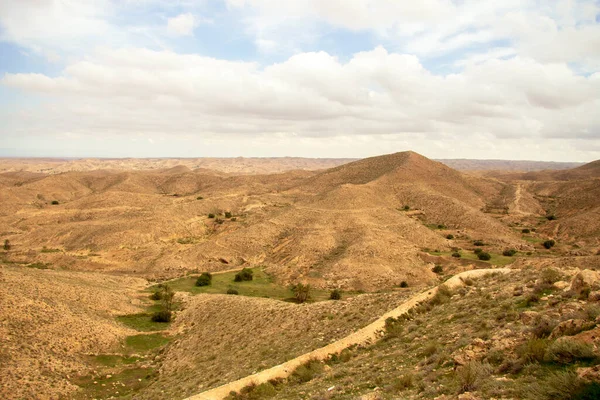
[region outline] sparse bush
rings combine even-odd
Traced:
[[[443,273],[443,268],[440,264],[436,265],[432,268],[432,272],[439,274]]]
[[[437,227],[439,229],[446,229],[447,227],[443,224],[438,224]]]
[[[559,364],[570,364],[577,361],[589,361],[596,358],[594,354],[592,346],[573,338],[567,337],[561,337],[551,344],[548,348],[545,354],[544,360],[548,362],[553,362]]]
[[[304,383],[308,382],[313,379],[313,378],[324,371],[324,364],[317,360],[311,360],[306,363],[300,366],[293,371],[289,379],[298,383]]]
[[[297,283],[298,284],[292,286],[291,289],[293,293],[294,299],[299,303],[303,303],[309,300],[310,298],[310,291],[311,289],[309,284]]]
[[[236,282],[248,281],[252,281],[253,279],[253,272],[252,270],[247,268],[243,268],[242,270],[235,275],[234,280]]]
[[[556,242],[553,240],[547,240],[542,243],[543,247],[547,249],[551,249],[555,244]]]
[[[540,382],[535,382],[524,389],[524,398],[532,400],[573,400],[579,398],[575,395],[582,389],[583,385],[574,371],[560,371],[551,373]],[[582,400],[586,397],[579,397],[580,400]],[[594,400],[594,397],[589,398]]]
[[[214,222],[216,223],[214,224],[219,224],[219,225],[224,223],[224,220],[221,218],[216,218]]]
[[[58,205],[59,203],[60,202],[56,200],[52,200],[54,201],[51,201],[51,205]]]
[[[491,373],[491,368],[489,364],[476,361],[470,361],[463,366],[458,368],[455,373],[455,375],[458,385],[458,394],[475,390],[488,378]]]
[[[548,337],[556,326],[556,322],[547,318],[537,318],[531,330],[531,332],[534,338],[544,338]]]
[[[529,229],[525,228],[520,231],[524,234],[528,234],[532,231]]]
[[[455,258],[460,258],[462,257],[460,253],[458,252],[454,252],[450,255]]]
[[[339,289],[335,289],[330,292],[330,294],[329,299],[334,300],[340,300],[341,298],[341,292]]]
[[[514,256],[517,252],[517,250],[513,249],[507,249],[502,252],[503,256],[507,256],[509,257]]]
[[[525,299],[524,305],[527,307],[529,307],[533,305],[534,304],[539,303],[540,299],[539,295],[535,293],[530,293]]]
[[[204,272],[198,277],[195,285],[198,286],[207,286],[211,285],[212,281],[212,274],[211,274],[208,272]]]
[[[155,301],[163,299],[162,298],[162,292],[160,290],[156,290],[150,295],[150,299]]]
[[[226,211],[225,214],[225,218],[229,218],[228,219],[232,217],[232,213],[228,211]]]
[[[556,270],[552,268],[546,268],[541,271],[541,277],[540,277],[542,282],[550,285],[560,280],[561,278],[561,274]]]
[[[454,235],[450,234],[449,233],[446,237],[446,239],[450,240],[454,239]]]
[[[477,248],[473,250],[473,252],[474,254],[478,254],[482,252],[483,250],[481,248]]]
[[[393,391],[397,393],[413,388],[415,381],[414,375],[409,372],[393,380],[391,387]]]
[[[215,218],[215,214],[213,213],[209,213],[208,216],[209,219],[211,219]]]
[[[487,261],[491,259],[491,255],[489,253],[485,252],[481,252],[477,255],[479,260]]]
[[[4,242],[3,248],[5,251],[9,251],[11,249],[11,245],[9,240],[7,238]]]
[[[205,199],[201,196],[199,196],[195,199],[200,200],[202,200]]]
[[[533,338],[524,343],[517,348],[517,353],[522,360],[526,362],[543,362],[549,344],[547,340],[543,339]]]
[[[553,214],[549,215],[548,216],[547,214],[546,219],[551,221],[553,220],[555,220],[558,218]]]
[[[472,243],[476,246],[483,246],[486,244],[481,240],[476,240]]]
[[[402,288],[407,288],[409,286],[407,282],[406,281],[402,281],[399,286]]]
[[[226,293],[230,295],[237,295],[239,294],[237,290],[232,288],[228,288]]]
[[[403,209],[404,211],[408,211],[410,208],[410,206],[406,205],[404,205]]]
[[[154,322],[159,322],[166,323],[171,321],[172,317],[172,311],[162,310],[156,312],[152,314],[151,320]]]
[[[446,303],[450,301],[452,294],[449,288],[445,285],[440,285],[437,290],[436,293],[429,303],[433,306]]]
[[[237,221],[237,217],[232,217],[230,220],[233,222]]]

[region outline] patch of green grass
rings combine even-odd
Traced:
[[[52,264],[47,263],[35,262],[37,263],[32,263],[25,266],[29,268],[42,269],[49,269],[51,265]]]
[[[53,253],[62,252],[62,250],[61,249],[53,248],[48,248],[44,246],[41,250],[40,252],[43,253]]]
[[[117,317],[117,320],[126,326],[133,329],[143,332],[155,331],[164,330],[168,328],[169,324],[165,323],[155,322],[151,321],[151,312],[145,312],[147,313],[142,313],[125,315]]]
[[[541,243],[544,241],[543,239],[531,236],[524,236],[526,235],[522,236],[522,239],[528,242],[536,244]]]
[[[292,298],[292,293],[289,288],[275,283],[269,275],[259,268],[253,268],[253,281],[248,281],[234,282],[235,272],[231,272],[220,274],[213,274],[211,285],[199,287],[195,285],[198,276],[189,276],[177,279],[169,282],[170,287],[175,291],[180,291],[189,292],[193,294],[205,293],[210,294],[226,294],[228,289],[236,289],[239,295],[254,297],[262,297],[283,300],[287,300]],[[313,301],[329,300],[330,292],[326,290],[311,289],[311,297]],[[344,292],[345,298],[353,294],[350,292]]]
[[[510,264],[515,261],[516,257],[502,256],[504,255],[488,252],[491,256],[491,260],[483,261],[478,259],[478,255],[471,252],[466,251],[461,253],[461,258],[465,259],[481,261],[486,262],[493,265],[504,266]],[[432,255],[443,256],[451,257],[452,252],[443,252],[429,251],[428,253]]]
[[[99,376],[90,375],[73,379],[73,383],[80,387],[82,390],[75,398],[87,399],[92,398],[130,398],[133,394],[149,384],[153,379],[153,374],[154,370],[151,368],[144,368],[134,367],[122,370],[118,373]]]
[[[138,335],[130,336],[126,338],[126,345],[129,350],[133,352],[145,352],[164,345],[168,343],[169,339],[159,333],[153,334],[142,334]]]
[[[128,365],[136,363],[140,358],[133,356],[127,356],[112,354],[104,354],[102,355],[98,355],[93,357],[93,361],[105,367],[115,367],[121,365]]]

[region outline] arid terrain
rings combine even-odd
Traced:
[[[0,397],[10,399],[184,399],[285,362],[346,337],[423,292],[439,287],[434,297],[411,308],[410,313],[388,322],[378,341],[346,349],[327,360],[312,360],[284,377],[229,394],[231,399],[394,399],[398,398],[481,399],[494,398],[589,399],[600,391],[600,160],[588,164],[453,160],[434,161],[411,151],[358,160],[284,158],[256,159],[0,159],[0,169],[0,309]],[[442,282],[465,270],[506,267],[512,273],[467,279],[459,287],[448,289]],[[173,318],[170,323],[151,321],[151,315],[165,307],[164,300],[149,298],[167,284],[174,292]],[[309,301],[297,304],[289,287],[299,284],[311,285]],[[235,274],[245,267],[253,271],[253,281],[234,282]],[[211,285],[194,286],[201,272],[212,272]],[[341,294],[341,300],[330,299],[333,290]]]

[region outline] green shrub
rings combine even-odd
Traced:
[[[407,288],[409,286],[407,282],[406,281],[402,281],[399,286],[402,288]]]
[[[550,285],[558,281],[562,278],[561,274],[556,270],[552,268],[546,268],[541,271],[541,280],[542,282]]]
[[[461,258],[461,254],[458,252],[453,252],[451,255],[452,257],[457,258]]]
[[[443,224],[438,224],[437,227],[439,229],[446,229],[447,227]]]
[[[541,382],[535,382],[525,387],[522,397],[531,400],[590,400],[600,398],[594,396],[594,390],[599,395],[597,383],[591,385],[582,382],[574,371],[558,371],[548,374]],[[589,397],[590,394],[594,397]]]
[[[544,359],[545,361],[560,364],[570,364],[579,361],[589,361],[596,358],[594,354],[592,346],[588,344],[569,337],[561,337],[551,344],[546,351]]]
[[[232,217],[230,220],[233,222],[237,221],[237,217]]]
[[[439,274],[443,273],[443,268],[440,264],[436,265],[432,268],[432,272]]]
[[[547,214],[546,219],[551,221],[553,220],[555,220],[558,218],[553,214],[549,215],[548,216]]]
[[[481,252],[477,255],[479,260],[487,261],[491,259],[491,255],[489,253],[485,252]]]
[[[547,249],[551,249],[555,244],[556,242],[553,240],[547,240],[542,243],[543,247]]]
[[[503,256],[507,256],[509,257],[514,256],[517,252],[517,250],[513,249],[507,249],[502,252]]]
[[[429,304],[433,306],[446,303],[450,301],[452,294],[450,290],[447,286],[442,284],[437,289],[435,294],[431,300],[430,300]]]
[[[324,364],[317,360],[311,360],[306,363],[300,366],[293,371],[290,377],[291,380],[298,383],[303,383],[308,382],[313,379],[313,378],[324,371]]]
[[[162,298],[162,292],[158,290],[157,290],[150,295],[150,299],[153,300],[161,300]]]
[[[215,214],[213,213],[209,213],[208,216],[208,218],[212,219],[215,218]]]
[[[394,379],[391,386],[392,390],[397,393],[413,388],[415,382],[415,378],[413,374],[409,372],[399,377]]]
[[[544,361],[544,358],[549,344],[546,339],[539,339],[535,338],[527,341],[517,348],[517,353],[522,360],[526,362],[536,362],[540,363]]]
[[[59,203],[60,202],[56,200],[52,200],[54,201],[51,201],[51,205],[58,205]]]
[[[195,285],[198,286],[207,286],[211,285],[212,281],[212,274],[211,274],[208,272],[204,272],[198,277]]]
[[[540,299],[539,295],[535,293],[530,293],[525,299],[524,305],[527,307],[529,307],[536,303],[539,303]]]
[[[476,390],[482,383],[486,381],[491,373],[491,368],[489,364],[476,361],[470,361],[463,366],[458,368],[455,373],[455,378],[458,384],[458,394]]]
[[[11,249],[11,245],[9,240],[7,238],[4,242],[3,248],[5,251],[9,251]]]
[[[151,320],[154,322],[161,322],[166,323],[171,321],[172,317],[172,311],[163,310],[162,311],[158,311],[152,314]]]
[[[446,239],[450,240],[454,239],[454,235],[450,234],[449,233],[446,237]]]
[[[310,298],[310,293],[311,289],[309,284],[297,283],[299,284],[294,285],[290,288],[293,293],[294,299],[299,303],[303,303],[309,300]]]
[[[216,218],[215,221],[216,224],[220,224],[219,225],[224,223],[224,220],[221,218]]]
[[[404,205],[403,209],[404,211],[408,211],[410,208],[410,206],[408,205]]]
[[[230,218],[232,217],[232,213],[228,211],[226,211],[225,214],[225,218]]]
[[[481,240],[476,240],[472,243],[476,246],[485,246],[485,243]]]
[[[243,268],[242,270],[235,275],[234,280],[236,282],[248,281],[252,281],[253,279],[253,272],[252,270],[247,268]]]
[[[330,292],[330,294],[329,299],[334,300],[340,300],[341,298],[341,292],[339,289],[335,289]]]
[[[529,234],[531,232],[530,229],[525,228],[520,231],[524,234]]]
[[[538,318],[531,329],[531,332],[534,338],[544,338],[548,337],[556,326],[556,322],[547,318]]]
[[[199,196],[195,199],[200,200],[202,200],[205,199],[201,196]]]
[[[477,248],[473,250],[473,252],[474,254],[478,254],[482,252],[483,250],[481,248]]]
[[[232,288],[228,288],[226,293],[230,295],[237,295],[239,294],[237,290]]]

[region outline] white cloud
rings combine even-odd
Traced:
[[[193,35],[194,28],[198,25],[196,18],[190,13],[184,13],[172,18],[168,18],[167,28],[168,32],[173,35],[180,36],[189,36]]]
[[[38,74],[6,74],[2,80],[3,85],[49,96],[54,100],[45,107],[3,117],[8,123],[2,130],[6,133],[22,130],[34,131],[43,134],[57,134],[65,131],[88,136],[139,133],[152,137],[156,135],[188,136],[196,138],[220,135],[240,137],[248,139],[284,132],[291,143],[309,138],[350,137],[372,138],[373,144],[380,135],[415,139],[410,141],[417,148],[432,140],[449,146],[460,140],[467,146],[483,137],[493,140],[515,140],[526,137],[531,141],[567,140],[575,138],[591,141],[600,140],[600,78],[578,76],[564,64],[542,64],[532,59],[516,57],[506,60],[492,60],[469,64],[463,73],[440,76],[431,73],[412,55],[390,53],[381,46],[373,50],[356,54],[346,63],[324,52],[298,54],[281,63],[262,68],[254,63],[234,62],[205,57],[139,49],[103,50],[87,60],[70,64],[59,77],[53,78]]]

